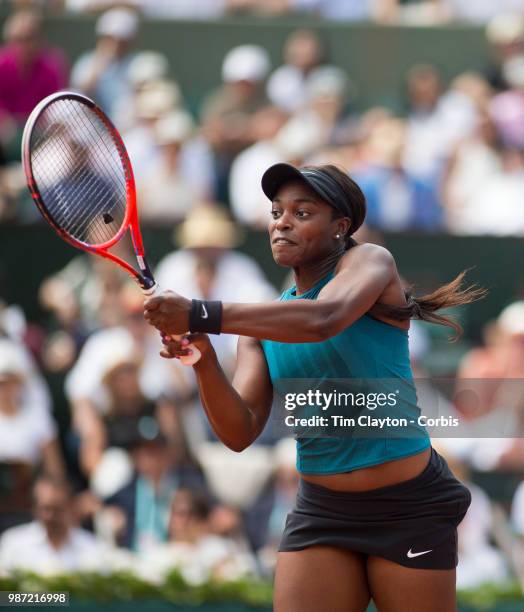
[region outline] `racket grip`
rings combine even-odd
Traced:
[[[190,344],[186,347],[192,351],[191,355],[182,356],[179,358],[182,364],[187,365],[193,365],[201,358],[201,353],[198,348],[193,345],[195,344]],[[144,297],[151,297],[159,295],[162,293],[162,290],[156,282],[152,287],[143,291]],[[183,337],[183,335],[172,335],[171,338],[179,342]]]

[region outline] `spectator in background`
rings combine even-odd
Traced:
[[[179,181],[190,184],[196,198],[207,200],[212,199],[215,183],[214,154],[208,142],[201,132],[193,129],[193,121],[183,109],[182,95],[176,82],[159,77],[166,67],[164,56],[151,52],[144,52],[137,55],[130,64],[129,73],[134,88],[133,103],[127,107],[126,129],[123,133],[123,138],[131,160],[136,178],[138,183],[151,172],[165,173],[166,152],[174,153],[175,147],[180,149],[176,156],[171,155],[171,163],[176,163],[179,175]],[[179,133],[179,148],[173,141],[164,147],[157,139],[163,140],[163,131],[156,125],[169,115],[176,116],[178,127],[175,131]],[[166,131],[173,137],[174,122],[169,120],[170,128]],[[187,195],[182,199],[187,203]],[[167,197],[162,192],[162,198]],[[186,126],[183,130],[182,123]]]
[[[473,235],[524,236],[524,210],[522,203],[524,196],[524,152],[504,147],[500,150],[500,165],[498,170],[482,177],[464,208],[457,228],[453,227],[451,231],[463,234]],[[496,207],[492,206],[496,202]]]
[[[123,99],[121,104],[115,109],[114,120],[122,134],[132,128],[136,119],[135,115],[136,111],[135,106],[137,99],[141,92],[153,83],[166,80],[169,72],[169,62],[166,56],[160,53],[153,51],[141,51],[136,53],[129,64],[127,74],[132,92],[132,103],[127,99]]]
[[[406,77],[408,104],[408,128],[404,163],[407,170],[428,177],[432,180],[436,180],[440,167],[441,158],[443,154],[439,135],[442,128],[438,114],[438,104],[443,91],[443,85],[439,72],[433,65],[419,65],[412,68],[408,73]]]
[[[33,479],[40,469],[45,473],[57,478],[61,478],[66,474],[57,436],[56,426],[46,406],[35,401],[35,396],[30,395],[27,383],[30,377],[30,372],[17,345],[10,340],[0,340],[0,482],[2,503],[0,510],[0,531],[26,520],[30,511],[30,490]]]
[[[404,169],[402,163],[406,134],[406,126],[404,121],[394,118],[386,118],[372,129],[367,146],[368,166],[354,173],[366,197],[367,207],[367,216],[366,223],[369,227],[386,231],[396,231],[417,230],[434,232],[439,230],[442,224],[442,211],[433,185],[428,181],[412,174]]]
[[[479,470],[523,471],[524,467],[524,405],[521,382],[524,376],[524,301],[517,301],[506,307],[494,323],[487,325],[484,330],[485,342],[483,347],[474,348],[465,355],[458,369],[454,393],[454,404],[463,425],[470,427],[475,437],[446,439],[446,446],[459,457],[467,460],[469,464]]]
[[[224,120],[231,119],[231,123],[235,120],[248,119],[253,112],[267,104],[267,99],[264,92],[264,83],[270,68],[269,56],[264,48],[254,45],[244,45],[231,49],[225,56],[222,66],[222,77],[224,84],[219,90],[211,94],[205,103],[202,112],[203,120],[210,120],[217,117]],[[241,125],[234,125],[235,132],[240,132]]]
[[[476,108],[477,118],[474,129],[457,143],[451,156],[443,179],[443,188],[448,214],[447,224],[450,232],[461,234],[490,234],[499,235],[520,234],[524,233],[524,214],[521,204],[524,187],[524,138],[522,106],[524,102],[524,56],[515,56],[504,65],[505,72],[514,88],[498,94],[490,99],[491,90],[485,80],[474,74],[462,74],[454,80],[448,97],[454,94],[466,95]],[[496,209],[491,205],[495,198],[497,202]]]
[[[140,382],[140,374],[141,362],[126,344],[115,344],[103,356],[102,385],[107,398],[107,409],[102,413],[94,410],[92,424],[89,429],[80,431],[81,438],[80,443],[84,454],[89,457],[90,462],[94,467],[91,482],[98,489],[105,488],[104,472],[109,466],[107,456],[118,456],[129,463],[129,454],[135,441],[138,432],[146,433],[153,428],[159,428],[163,436],[183,455],[186,448],[180,414],[180,404],[163,396],[153,401],[144,395]],[[111,451],[121,448],[125,453],[116,454]]]
[[[212,534],[210,521],[211,509],[209,501],[203,493],[179,487],[172,501],[169,525],[169,543],[152,548],[142,558],[145,575],[156,579],[160,576],[166,576],[173,568],[177,568],[188,582],[197,584],[210,579],[227,580],[236,580],[255,572],[256,565],[252,555],[241,548],[235,540]]]
[[[478,199],[491,177],[498,177],[502,172],[502,147],[498,133],[489,115],[484,114],[472,135],[458,144],[450,159],[446,171],[442,188],[446,210],[446,222],[447,230],[453,234],[468,234],[476,230],[479,211],[478,206]]]
[[[42,21],[40,15],[35,10],[25,9],[14,13],[7,18],[4,27],[4,36],[6,44],[0,51],[0,143],[7,147],[6,154],[8,158],[19,159],[18,142],[17,137],[26,119],[37,103],[45,97],[65,87],[68,76],[67,62],[61,50],[47,46],[44,41],[42,31]],[[16,154],[12,151],[16,146]]]
[[[458,474],[461,480],[468,488],[472,495],[472,502],[464,519],[458,528],[458,552],[459,562],[457,568],[457,589],[473,589],[487,583],[494,584],[506,584],[510,578],[507,563],[502,553],[491,542],[492,538],[494,518],[490,500],[487,494],[478,486],[463,477],[452,461],[448,461],[453,465],[453,472]]]
[[[458,385],[461,379],[470,384],[476,380],[480,383],[474,408],[478,415],[499,408],[501,403],[509,409],[507,402],[512,395],[506,396],[501,394],[505,379],[524,379],[524,300],[519,300],[504,308],[497,319],[496,323],[486,326],[484,346],[475,348],[470,351],[463,357],[457,373]],[[522,425],[524,428],[524,404],[518,406],[522,419]]]
[[[407,73],[407,89],[409,104],[407,137],[403,163],[407,171],[432,182],[436,186],[442,175],[445,163],[457,142],[469,135],[476,125],[477,111],[474,103],[466,93],[454,88],[444,94],[444,86],[439,71],[433,65],[417,65]]]
[[[133,355],[133,362],[139,363],[139,386],[141,394],[144,398],[154,401],[164,394],[182,401],[191,394],[194,387],[193,373],[180,364],[170,364],[159,356],[160,341],[158,335],[152,331],[141,316],[143,297],[134,285],[127,285],[121,291],[115,309],[121,314],[120,325],[106,328],[92,334],[82,349],[78,359],[66,378],[65,387],[66,394],[71,404],[73,430],[77,437],[71,441],[78,445],[79,441],[95,441],[95,446],[80,444],[78,449],[81,468],[87,476],[92,474],[100,458],[99,444],[102,415],[108,414],[111,404],[111,395],[104,384],[104,377],[112,366],[112,359],[118,346],[118,355]]]
[[[110,117],[114,117],[118,108],[131,100],[131,87],[128,74],[129,65],[134,56],[132,49],[138,29],[138,19],[136,13],[128,9],[116,8],[108,11],[99,18],[96,25],[96,31],[97,39],[95,49],[81,56],[74,66],[71,77],[72,85],[95,100]]]
[[[496,94],[491,102],[490,113],[503,143],[509,148],[524,151],[524,53],[509,58],[503,65],[503,75],[510,89]]]
[[[169,527],[169,510],[174,493],[180,488],[201,489],[205,486],[200,471],[194,466],[183,464],[179,448],[169,445],[162,433],[154,422],[142,431],[138,428],[132,448],[132,455],[135,474],[130,482],[105,501],[109,507],[120,509],[113,516],[120,531],[118,539],[120,545],[144,553],[160,543],[167,542]]]
[[[3,292],[6,290],[3,285],[4,279],[4,274],[0,271],[0,338],[8,338],[18,342],[23,343],[28,330],[27,322],[24,311],[20,305],[14,304],[9,304],[4,298]]]
[[[68,334],[72,341],[75,348],[70,360],[69,366],[77,355],[77,350],[87,338],[93,324],[92,318],[82,311],[82,307],[77,290],[76,283],[81,284],[82,278],[87,271],[88,261],[87,256],[77,255],[66,267],[59,272],[44,280],[40,286],[39,295],[40,304],[49,315],[47,326],[50,331],[58,329]]]
[[[259,137],[255,143],[240,153],[232,164],[230,178],[230,189],[231,207],[237,221],[256,229],[263,229],[267,227],[269,211],[267,199],[260,186],[260,180],[265,170],[272,164],[284,161],[301,166],[311,154],[324,144],[326,136],[323,124],[317,117],[312,115],[305,118],[295,115],[285,123],[286,116],[277,107],[267,107],[256,114],[256,124]]]
[[[184,175],[181,165],[181,152],[183,145],[190,139],[194,126],[191,117],[183,111],[179,110],[171,113],[159,120],[154,129],[155,140],[160,152],[159,158],[154,162],[146,173],[137,180],[139,199],[141,206],[141,218],[150,221],[178,221],[185,217],[194,206],[196,202],[202,199],[205,194],[199,193],[198,186],[191,183]]]
[[[27,524],[12,528],[5,532],[0,539],[0,567],[7,571],[20,570],[35,572],[42,575],[86,570],[99,571],[101,567],[102,544],[90,533],[74,526],[71,497],[68,487],[62,481],[43,476],[36,481],[34,488],[34,521]]]
[[[435,443],[436,447],[445,457],[452,471],[457,477],[470,491],[472,495],[472,501],[467,513],[458,528],[458,548],[457,589],[473,589],[487,583],[496,584],[505,584],[509,578],[508,567],[503,555],[491,542],[493,538],[495,517],[489,497],[482,489],[471,481],[467,463],[446,452],[446,445],[441,450],[440,443],[442,439],[436,438]]]
[[[120,291],[125,283],[129,281],[113,263],[101,257],[89,254],[82,254],[76,256],[61,270],[44,280],[39,291],[40,304],[53,316],[48,323],[50,328],[58,328],[68,333],[73,340],[77,352],[81,348],[87,336],[94,331],[106,326],[113,326],[119,324],[121,317],[121,310],[118,303]],[[129,254],[130,245],[120,241],[116,248],[115,254],[125,259]]]
[[[524,479],[518,486],[513,498],[511,509],[511,521],[514,532],[518,537],[518,540],[516,544],[515,558],[522,572],[524,569]]]
[[[317,33],[312,30],[300,29],[292,32],[285,41],[283,54],[285,63],[274,71],[268,79],[267,88],[267,94],[272,103],[288,113],[292,113],[298,110],[304,102],[307,89],[307,81],[311,71],[324,62],[324,51]]]
[[[485,72],[491,86],[497,91],[503,91],[509,87],[504,75],[503,70],[504,65],[508,60],[517,55],[524,53],[524,15],[511,13],[502,13],[494,17],[488,24],[486,28],[486,37],[492,49],[494,62],[490,68]]]
[[[136,177],[143,177],[161,156],[155,137],[155,129],[158,122],[164,117],[170,113],[180,110],[181,102],[181,92],[176,82],[165,80],[156,80],[146,84],[136,92],[133,102],[134,123],[122,136],[127,149]]]
[[[350,86],[349,80],[344,70],[334,66],[323,66],[317,68],[311,73],[307,83],[305,103],[301,111],[296,114],[297,119],[307,123],[311,121],[320,123],[323,133],[324,144],[340,144],[345,141],[347,135],[348,123],[346,116],[346,107]]]
[[[107,410],[102,414],[95,411],[92,426],[88,429],[80,431],[80,443],[83,453],[89,456],[89,461],[96,470],[106,448],[121,448],[127,451],[133,442],[135,436],[141,425],[145,427],[150,421],[155,419],[155,403],[144,396],[140,387],[139,376],[140,360],[129,350],[130,346],[114,344],[103,356],[102,384],[107,397]]]
[[[274,571],[276,560],[276,552],[283,533],[287,516],[294,506],[299,482],[299,476],[296,466],[296,441],[291,438],[283,438],[274,447],[275,470],[274,499],[268,523],[267,545],[258,551],[258,557],[270,576]]]
[[[30,335],[23,311],[18,305],[8,305],[0,299],[0,347],[5,359],[5,363],[9,363],[11,357],[6,359],[5,355],[11,355],[13,360],[24,374],[24,394],[29,404],[50,412],[52,408],[51,399],[47,385],[37,367],[32,354],[23,342]]]
[[[266,50],[256,45],[243,45],[231,49],[225,56],[222,66],[222,75],[223,85],[205,100],[201,113],[203,134],[214,152],[217,184],[215,188],[215,197],[222,201],[228,201],[227,187],[230,167],[233,160],[238,153],[253,142],[253,114],[268,104],[265,92],[265,81],[270,69],[270,61]]]

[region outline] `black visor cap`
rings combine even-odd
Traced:
[[[263,175],[261,181],[262,190],[267,197],[272,201],[275,197],[281,187],[286,183],[293,181],[301,181],[305,183],[321,197],[322,197],[315,188],[296,167],[286,163],[277,163],[266,170]]]
[[[330,178],[320,171],[316,170],[308,169],[301,170],[289,164],[283,163],[279,163],[272,166],[266,171],[262,177],[261,183],[262,189],[268,198],[273,201],[280,188],[285,184],[292,181],[300,181],[304,183],[316,193],[320,199],[329,205],[338,210],[344,215],[348,215],[348,210],[346,198],[341,188],[334,179]]]

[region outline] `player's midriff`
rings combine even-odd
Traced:
[[[302,474],[302,478],[307,481],[337,491],[353,492],[364,491],[388,486],[412,479],[419,475],[428,464],[431,454],[431,449],[427,448],[421,452],[411,456],[390,461],[377,465],[361,468],[347,473],[322,475],[312,474]]]

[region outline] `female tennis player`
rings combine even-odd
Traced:
[[[145,303],[145,318],[164,334],[164,358],[188,355],[190,341],[203,353],[201,359],[194,365],[203,406],[214,431],[226,446],[239,452],[249,446],[261,432],[268,418],[276,379],[358,378],[412,380],[408,349],[409,319],[418,318],[459,328],[455,322],[437,314],[439,308],[468,303],[481,295],[481,289],[459,289],[463,274],[430,295],[417,299],[404,290],[391,253],[376,244],[358,244],[351,236],[363,223],[366,211],[365,198],[358,185],[342,171],[331,165],[297,168],[280,163],[268,168],[262,179],[262,188],[272,203],[268,234],[276,263],[293,269],[296,285],[283,293],[279,301],[266,304],[244,304],[191,300],[169,291]],[[302,475],[295,509],[288,516],[277,560],[274,602],[276,612],[363,612],[372,598],[380,612],[449,612],[455,609],[455,570],[457,562],[457,528],[472,499],[468,490],[452,475],[444,459],[432,448],[426,431],[420,427],[419,435],[399,438],[303,437],[297,438],[297,466]],[[238,359],[232,384],[227,379],[205,332],[239,334]],[[167,335],[184,333],[188,329],[193,333],[179,342],[169,340]]]

